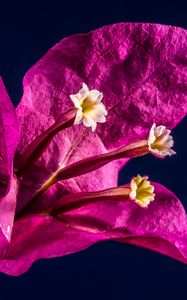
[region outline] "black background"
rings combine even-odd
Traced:
[[[151,251],[119,243],[107,242],[108,243],[97,244],[82,252],[61,258],[40,261],[34,264],[30,271],[19,277],[10,277],[0,273],[0,300],[21,299],[90,299],[167,299],[187,299],[187,266],[181,263]],[[79,1],[74,2],[70,0],[56,2],[55,0],[20,4],[18,2],[6,3],[0,2],[0,71],[12,100],[16,105],[19,101],[22,93],[22,79],[25,73],[47,50],[62,38],[74,33],[86,32],[104,25],[123,21],[160,23],[180,26],[187,29],[187,1],[157,1],[117,0],[109,2],[94,0],[85,2]],[[175,149],[178,154],[169,159],[160,160],[148,156],[131,161],[120,173],[119,180],[120,184],[128,182],[131,176],[138,174],[149,174],[152,180],[162,183],[176,194],[187,208],[186,189],[186,172],[187,162],[186,153],[187,143],[186,139],[187,125],[186,118],[174,129]]]

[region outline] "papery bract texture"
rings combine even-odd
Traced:
[[[29,215],[16,223],[13,230],[12,241],[9,249],[0,262],[0,271],[13,275],[18,275],[28,269],[34,260],[45,258],[60,256],[76,252],[84,249],[96,242],[107,240],[116,240],[130,243],[152,249],[177,259],[183,262],[187,263],[187,240],[186,236],[187,232],[186,214],[184,209],[180,202],[174,194],[159,184],[153,183],[155,187],[156,198],[148,209],[143,209],[131,201],[116,201],[116,199],[108,201],[102,201],[95,203],[89,204],[68,213],[63,214],[62,220],[43,215]],[[23,228],[28,228],[24,232]]]
[[[8,182],[9,180],[12,175],[13,164],[13,160],[19,137],[19,133],[18,122],[15,110],[7,93],[5,87],[1,78],[0,79],[0,167],[1,181],[2,179],[5,186],[4,195],[8,190],[9,185]],[[1,196],[3,195],[2,190],[1,188]]]
[[[73,106],[69,96],[78,92],[84,81],[90,89],[96,89],[103,93],[103,103],[108,113],[106,123],[98,124],[95,133],[81,124],[67,128],[55,136],[35,166],[26,173],[22,179],[18,178],[17,212],[35,195],[40,186],[57,170],[87,157],[107,152],[135,141],[148,138],[149,130],[154,122],[158,125],[164,125],[170,129],[176,126],[187,113],[187,92],[186,53],[187,31],[181,28],[152,24],[144,24],[122,23],[103,27],[86,34],[74,35],[64,39],[56,45],[38,62],[27,73],[24,79],[24,92],[20,103],[16,110],[20,125],[20,138],[15,160],[18,160],[30,142],[47,129]],[[57,217],[47,216],[43,212],[66,194],[85,191],[96,191],[113,187],[117,184],[118,171],[127,160],[112,162],[96,171],[56,183],[41,196],[35,203],[32,211],[16,221],[13,228],[10,244],[6,251],[1,255],[0,266],[0,271],[14,275],[18,275],[26,271],[36,259],[59,256],[82,250],[96,242],[107,240],[114,240],[131,243],[152,249],[175,258],[183,262],[187,263],[186,214],[179,200],[169,191],[161,185],[155,184],[156,199],[148,209],[142,209],[131,201],[102,201],[90,204]]]
[[[16,205],[16,181],[13,177],[13,162],[14,156],[18,142],[19,136],[18,120],[17,119],[15,110],[10,100],[3,83],[0,77],[0,157],[1,155],[0,164],[0,228],[5,236],[8,240],[10,239],[14,218],[15,211]]]
[[[77,160],[115,148],[146,135],[153,122],[172,128],[185,116],[187,110],[186,77],[186,44],[187,34],[184,29],[174,27],[151,24],[144,24],[122,23],[103,27],[86,34],[77,34],[64,39],[56,45],[38,62],[28,71],[24,79],[24,93],[20,104],[17,109],[21,130],[21,136],[19,147],[21,152],[30,141],[60,117],[60,115],[72,107],[72,102],[68,96],[79,91],[84,81],[91,90],[95,88],[103,93],[103,103],[108,111],[107,122],[103,124],[99,124],[95,134],[81,125],[68,129],[56,137],[40,161],[40,166],[48,169],[53,172],[61,165],[65,166]],[[85,175],[66,183],[71,191],[100,189],[112,186],[117,182],[117,173],[120,165],[116,163],[109,168],[105,167],[91,175]],[[113,176],[107,176],[112,172]]]
[[[24,147],[26,142],[41,131],[43,126],[47,126],[46,122],[57,120],[61,113],[66,111],[73,105],[68,96],[78,91],[85,81],[90,88],[98,88],[103,94],[103,102],[109,113],[106,123],[98,126],[97,132],[107,149],[123,144],[132,139],[134,135],[139,136],[146,128],[150,128],[153,122],[172,128],[185,116],[187,108],[186,101],[186,43],[187,35],[186,30],[177,27],[149,24],[122,23],[103,27],[87,34],[77,34],[64,39],[56,45],[33,67],[29,70],[24,79],[24,94],[21,102],[17,110],[23,129],[27,125],[27,138],[21,139],[20,146]],[[84,129],[80,124],[79,129],[81,134]]]

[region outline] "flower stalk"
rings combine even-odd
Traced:
[[[125,201],[130,200],[134,202],[139,206],[143,208],[148,207],[151,201],[153,201],[155,197],[154,191],[154,187],[149,181],[147,176],[143,176],[138,175],[138,176],[132,178],[130,184],[123,186],[117,187],[95,192],[81,192],[68,195],[63,197],[54,204],[52,208],[48,211],[50,215],[55,216],[68,212],[81,207],[88,204],[94,203],[100,201]]]
[[[95,192],[83,192],[71,194],[67,195],[63,197],[58,201],[54,204],[53,208],[48,211],[50,215],[54,216],[62,214],[79,208],[85,205],[93,203],[100,201],[120,201],[129,200],[129,195],[131,190],[129,186],[125,187],[117,187],[101,191]]]
[[[56,181],[68,179],[72,177],[76,177],[96,170],[111,162],[112,161],[120,159],[129,158],[133,158],[145,155],[149,153],[147,142],[147,140],[142,140],[120,148],[116,150],[106,153],[87,158],[80,161],[74,163],[58,171],[56,175]]]

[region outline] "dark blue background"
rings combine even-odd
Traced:
[[[17,278],[0,274],[0,300],[21,299],[90,299],[159,299],[187,299],[187,266],[171,259],[151,251],[123,244],[108,242],[107,243],[97,244],[85,251],[65,257],[49,260],[45,260],[35,263],[29,272]],[[52,46],[63,37],[75,33],[88,31],[103,25],[123,21],[131,21],[154,22],[181,26],[187,28],[187,1],[155,1],[117,0],[107,3],[95,0],[85,2],[77,1],[58,2],[54,1],[21,4],[17,2],[6,4],[0,3],[0,74],[2,75],[10,95],[15,104],[19,102],[22,92],[22,79],[26,71]],[[174,131],[175,149],[178,154],[170,159],[160,160],[148,156],[130,161],[125,170],[120,172],[119,184],[129,181],[130,177],[138,173],[142,174],[149,174],[152,180],[160,182],[175,192],[187,208],[185,204],[186,188],[186,175],[187,159],[185,155],[187,146],[186,136],[187,128],[187,122],[185,118]]]

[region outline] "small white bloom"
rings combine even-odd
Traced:
[[[177,153],[170,148],[173,147],[174,144],[172,136],[170,134],[171,131],[167,129],[166,128],[166,127],[162,125],[158,126],[154,123],[151,128],[148,140],[148,143],[149,151],[156,156],[160,158],[162,158],[168,155],[170,156],[174,154],[176,154]]]
[[[91,127],[93,132],[96,128],[97,124],[97,122],[102,123],[106,122],[106,118],[107,112],[103,103],[101,103],[103,96],[103,94],[97,90],[89,90],[88,86],[84,83],[83,82],[82,90],[81,88],[77,94],[70,95],[70,97],[73,102],[75,107],[78,109],[75,120],[74,124],[79,124],[83,121],[83,125],[87,127]]]
[[[142,177],[139,175],[131,179],[130,186],[130,190],[131,190],[129,195],[131,199],[131,200],[135,201],[135,203],[142,207],[147,207],[151,201],[153,201],[155,196],[154,191],[154,186],[151,185],[150,181],[146,180],[149,178],[146,176]]]

